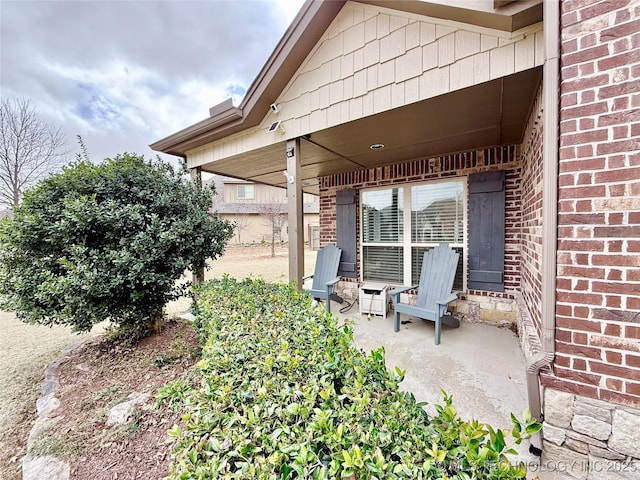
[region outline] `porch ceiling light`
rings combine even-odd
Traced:
[[[384,144],[378,143],[374,144],[373,144],[368,147],[372,150],[380,150],[384,148]]]

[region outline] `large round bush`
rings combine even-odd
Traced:
[[[87,331],[96,323],[109,320],[120,329],[137,336],[144,335],[166,303],[184,293],[176,283],[186,269],[197,271],[203,267],[206,259],[221,256],[234,226],[210,213],[212,189],[197,189],[182,173],[159,159],[151,161],[135,155],[123,154],[97,165],[86,161],[76,162],[25,193],[22,204],[15,210],[13,219],[5,221],[0,229],[0,289],[3,307],[15,310],[19,318],[28,323],[72,325],[78,331]]]

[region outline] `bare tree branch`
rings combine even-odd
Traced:
[[[275,258],[275,239],[277,234],[280,237],[282,225],[288,216],[287,203],[264,203],[258,205],[258,213],[270,222],[272,234],[271,239],[271,256]]]
[[[0,106],[0,204],[15,208],[19,203],[23,192],[43,178],[54,172],[67,162],[66,152],[61,150],[65,143],[65,138],[60,128],[56,128],[43,120],[28,99],[21,98],[12,100],[2,99]]]

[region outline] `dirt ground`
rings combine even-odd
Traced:
[[[26,453],[24,446],[32,424],[35,418],[35,404],[40,392],[44,366],[56,358],[63,349],[75,342],[85,340],[92,334],[79,335],[71,333],[67,327],[50,327],[27,325],[16,319],[14,313],[0,312],[0,467],[0,480],[19,478],[21,457]]]
[[[192,326],[185,322],[170,321],[161,332],[144,340],[134,348],[128,348],[105,352],[99,338],[91,341],[70,354],[57,370],[61,387],[56,395],[60,402],[58,413],[59,423],[35,439],[32,451],[42,454],[53,454],[70,462],[70,479],[102,480],[115,479],[160,479],[166,475],[171,459],[171,445],[167,443],[167,430],[179,421],[179,415],[168,407],[154,408],[154,398],[159,387],[184,376],[198,359],[199,348]],[[110,408],[121,402],[133,392],[150,394],[152,399],[139,410],[128,423],[121,426],[108,426],[106,422]]]
[[[67,398],[81,410],[67,412],[67,416],[85,416],[95,436],[73,436],[78,426],[72,423],[67,426],[67,437],[78,439],[78,444],[47,446],[72,452],[77,461],[72,466],[72,479],[146,478],[160,478],[154,475],[148,476],[150,468],[166,469],[168,458],[164,433],[171,425],[172,420],[167,412],[144,411],[130,431],[116,433],[115,437],[104,434],[102,420],[87,416],[87,408],[105,409],[104,402],[114,402],[129,389],[143,388],[150,390],[181,373],[189,366],[189,355],[158,370],[154,362],[163,353],[192,342],[183,326],[175,326],[148,343],[138,358],[131,352],[114,357],[96,354],[96,348],[82,348],[74,352],[60,368],[60,375],[65,378],[61,394],[72,394]],[[26,438],[35,419],[35,402],[39,394],[44,367],[74,342],[86,341],[100,333],[101,329],[82,335],[72,334],[67,327],[50,328],[23,324],[12,313],[0,312],[0,476],[2,480],[21,479],[20,461],[26,453]],[[219,277],[226,273],[238,279],[250,276],[272,282],[288,281],[288,252],[285,246],[277,246],[276,257],[271,257],[271,246],[255,246],[230,246],[223,257],[215,261],[205,275],[207,279]],[[190,303],[186,298],[167,305],[167,313],[171,317],[188,310]],[[317,252],[306,250],[305,255],[305,273],[312,273]],[[82,389],[74,388],[74,381],[82,382],[85,375],[84,364],[91,365],[92,381],[83,385]],[[127,475],[127,467],[139,464],[141,477]],[[106,464],[94,465],[86,460],[94,457]],[[81,390],[85,397],[72,396]],[[92,447],[88,451],[96,455],[87,455],[86,446]],[[155,454],[151,460],[148,455],[152,450]],[[103,363],[95,363],[100,356]],[[96,474],[98,466],[102,474]],[[159,456],[155,456],[157,445]]]

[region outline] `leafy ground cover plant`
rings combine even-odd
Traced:
[[[0,291],[3,308],[16,311],[18,318],[29,323],[70,325],[78,331],[87,331],[96,323],[107,320],[133,339],[146,335],[166,303],[184,293],[175,284],[186,269],[199,272],[207,258],[218,258],[232,234],[233,225],[209,213],[213,190],[195,188],[182,172],[159,159],[150,161],[141,156],[124,154],[97,164],[84,160],[74,163],[25,192],[22,204],[14,210],[14,219],[4,221],[0,227]]]
[[[175,441],[174,458],[168,479],[250,478],[259,479],[401,479],[490,479],[525,478],[526,466],[511,464],[507,456],[515,452],[507,445],[506,433],[475,421],[465,422],[458,417],[450,397],[445,396],[434,417],[430,417],[412,395],[398,389],[405,372],[387,370],[383,348],[366,355],[354,347],[352,330],[347,326],[337,327],[335,318],[313,304],[311,299],[292,285],[275,285],[256,280],[237,281],[226,278],[200,287],[196,325],[205,341],[202,360],[198,364],[201,374],[200,384],[193,387],[182,380],[161,389],[157,398],[181,410],[183,423],[172,428],[168,433]],[[526,411],[523,422],[513,417],[512,442],[517,443],[539,430],[540,426]]]

